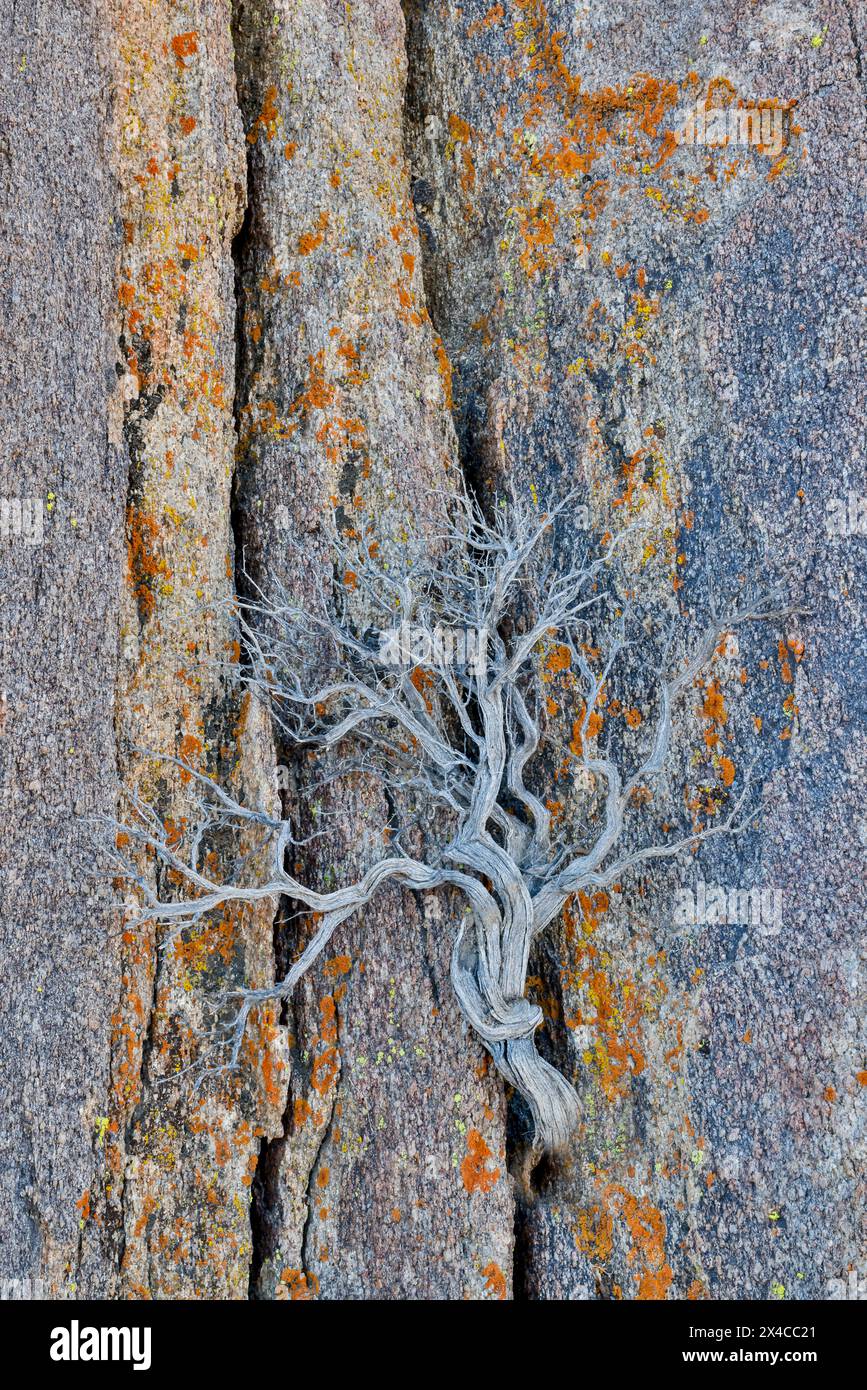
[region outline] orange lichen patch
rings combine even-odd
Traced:
[[[805,650],[805,644],[800,639],[790,638],[787,645],[794,656],[796,663],[800,663],[803,658]]]
[[[323,1095],[329,1091],[338,1074],[340,1066],[337,1048],[328,1048],[313,1062],[313,1071],[310,1075],[310,1084],[318,1094]]]
[[[571,666],[571,654],[569,649],[566,645],[555,644],[548,651],[543,662],[543,680],[550,680],[557,674],[570,670]]]
[[[203,746],[200,740],[193,735],[187,734],[181,739],[178,750],[178,757],[185,763],[192,765],[200,760],[203,750]],[[182,781],[187,784],[191,779],[191,772],[182,769],[180,775]]]
[[[638,1075],[644,1071],[646,1063],[642,1047],[642,1011],[636,986],[629,978],[618,986],[611,981],[603,969],[591,965],[581,973],[580,982],[586,989],[586,996],[595,1013],[585,1019],[582,1014],[579,1019],[595,1028],[597,1035],[592,1049],[584,1053],[584,1061],[596,1070],[604,1095],[611,1101],[628,1093],[631,1075]]]
[[[575,911],[575,895],[569,898],[563,908],[563,918],[567,942],[573,943],[579,939],[578,933],[579,919],[581,932],[584,937],[592,935],[597,929],[601,918],[607,911],[609,906],[608,894],[601,890],[591,896],[580,889],[577,896],[581,919]],[[571,1020],[569,1026],[576,1026]]]
[[[623,493],[612,501],[612,505],[618,507],[632,507],[639,499],[635,496],[640,480],[639,467],[647,457],[647,450],[643,447],[635,452],[628,460],[624,460],[621,466],[621,471],[625,481],[625,487]]]
[[[267,88],[260,113],[255,119],[247,136],[247,141],[252,144],[256,143],[260,133],[264,134],[268,141],[273,139],[281,122],[281,118],[277,110],[276,103],[277,91],[276,86],[271,85]]]
[[[546,158],[549,162],[551,170],[564,179],[569,179],[585,171],[586,159],[576,146],[573,140],[561,135],[559,149],[550,153],[546,153]]]
[[[369,460],[364,449],[365,426],[358,417],[348,418],[337,416],[323,422],[316,431],[316,441],[323,446],[326,458],[332,463],[337,463],[345,447],[362,455],[362,477],[366,479],[369,474]],[[353,498],[353,505],[360,506],[360,501],[358,495]]]
[[[453,112],[449,118],[448,126],[451,138],[456,142],[468,142],[471,137],[471,128],[468,123],[459,117]]]
[[[467,1192],[471,1194],[478,1192],[488,1193],[500,1178],[500,1168],[491,1169],[487,1165],[489,1160],[493,1158],[493,1154],[478,1130],[470,1129],[467,1138],[468,1150],[460,1165],[462,1181]]]
[[[493,1298],[500,1301],[505,1300],[507,1290],[506,1279],[498,1264],[491,1262],[482,1270],[482,1276],[485,1280],[486,1292]]]
[[[339,1072],[340,1059],[337,1047],[337,1015],[335,999],[332,995],[326,995],[320,1001],[320,1009],[321,1021],[318,1041],[327,1045],[316,1057],[312,1068],[310,1082],[312,1087],[320,1096],[324,1096],[331,1088]]]
[[[727,716],[724,698],[717,679],[710,683],[705,692],[702,710],[703,717],[711,721],[713,725],[721,726],[726,722]],[[708,734],[715,738],[715,731],[711,729],[705,737],[707,742]]]
[[[166,834],[168,847],[172,849],[176,848],[182,843],[187,827],[187,817],[182,817],[176,818],[169,816],[164,819],[164,827]]]
[[[602,1205],[596,1205],[586,1210],[578,1211],[578,1227],[573,1232],[578,1249],[595,1265],[605,1265],[610,1258],[613,1248],[613,1216]]]
[[[468,123],[453,113],[449,118],[448,124],[450,139],[450,148],[460,144],[461,160],[461,171],[459,180],[461,188],[465,195],[469,195],[475,186],[476,174],[471,147],[472,131]]]
[[[544,982],[540,976],[528,976],[526,980],[526,987],[531,998],[541,1007],[544,1017],[549,1020],[557,1022],[561,1015],[561,1007],[559,999],[553,990],[546,990]]]
[[[165,561],[157,556],[156,544],[159,534],[159,528],[155,519],[135,506],[130,506],[127,516],[128,554],[128,573],[138,604],[140,617],[144,620],[152,614],[155,604],[153,585],[158,574],[168,578],[171,573]]]
[[[314,409],[326,410],[333,402],[335,394],[334,388],[325,381],[324,353],[321,349],[317,354],[308,357],[309,374],[307,384],[304,390],[296,399],[291,408],[293,414],[299,410],[306,413]]]
[[[670,1067],[672,1071],[679,1071],[684,1049],[683,1034],[683,1026],[682,1022],[679,1018],[676,1022],[676,1036],[677,1040],[674,1047],[666,1051],[664,1060]]]
[[[156,1198],[149,1194],[146,1194],[143,1201],[141,1214],[134,1227],[134,1233],[136,1237],[140,1237],[146,1228],[149,1218],[157,1208]]]
[[[570,751],[576,758],[581,758],[584,754],[582,730],[584,725],[584,712],[583,708],[579,718],[573,722],[572,735],[569,745]],[[595,738],[602,731],[604,715],[599,711],[594,709],[587,718],[586,733],[589,739]]]
[[[359,348],[347,337],[340,335],[340,342],[337,348],[337,355],[346,366],[345,381],[351,385],[361,385],[366,378],[359,368],[361,356]],[[332,330],[333,337],[340,330]]]
[[[856,1075],[856,1080],[861,1087],[867,1086],[867,1070],[861,1070]]]
[[[785,683],[793,683],[793,674],[791,665],[789,659],[786,644],[781,640],[778,644],[778,659],[780,663],[780,672],[781,680]]]
[[[524,248],[519,256],[519,261],[527,276],[531,277],[550,268],[553,261],[548,249],[553,247],[559,217],[552,199],[543,199],[540,203],[530,208],[521,208],[517,209],[519,231],[524,243]]]
[[[723,783],[727,788],[733,784],[735,776],[735,766],[733,761],[727,757],[720,758],[720,771]]]
[[[328,1167],[321,1167],[317,1176],[317,1184],[322,1190],[328,1186],[330,1175],[330,1171]]]
[[[247,1163],[247,1172],[242,1176],[241,1181],[242,1185],[246,1187],[251,1187],[258,1163],[258,1153],[254,1152],[248,1156]]]
[[[472,22],[468,27],[467,32],[469,37],[473,37],[480,32],[484,31],[496,24],[502,23],[504,16],[504,9],[502,3],[494,3],[481,19]]]
[[[186,940],[181,937],[174,938],[173,947],[173,955],[175,959],[185,964],[188,970],[200,973],[206,969],[214,957],[219,957],[225,965],[229,965],[234,958],[237,942],[237,925],[229,916],[224,916],[218,921],[209,924],[207,928],[193,931]]]
[[[330,218],[327,210],[322,210],[318,218],[315,232],[303,234],[298,241],[298,251],[300,255],[305,256],[309,255],[323,243],[325,233],[328,227]]]
[[[287,141],[284,145],[284,157],[288,160],[292,160],[297,151],[297,142],[291,141]]]
[[[323,974],[328,978],[338,978],[339,976],[348,974],[352,967],[352,962],[350,957],[346,955],[339,955],[330,959],[324,967]]]
[[[294,1128],[296,1132],[303,1129],[308,1119],[315,1118],[313,1110],[309,1102],[298,1096],[295,1100],[293,1108],[293,1120]]]
[[[410,679],[414,687],[421,694],[429,714],[433,712],[433,705],[430,692],[435,688],[436,680],[432,672],[420,666],[415,666],[410,674]]]
[[[837,1093],[835,1087],[832,1085],[828,1085],[824,1091],[824,1099],[829,1103],[834,1103],[837,1098]]]
[[[643,1045],[644,1018],[657,1005],[664,988],[659,980],[656,984],[657,993],[653,995],[628,973],[620,980],[612,978],[610,958],[592,940],[610,903],[604,891],[591,895],[579,892],[577,899],[580,915],[576,911],[576,898],[569,899],[563,913],[566,940],[569,944],[569,958],[562,962],[560,975],[564,998],[575,999],[565,1020],[567,1028],[591,1027],[596,1036],[582,1054],[584,1065],[592,1069],[607,1100],[613,1102],[628,1095],[632,1076],[641,1074],[647,1068]]]
[[[200,251],[183,241],[179,244],[180,256],[161,254],[137,266],[135,274],[125,265],[121,300],[124,310],[124,348],[128,371],[135,380],[138,391],[159,390],[163,400],[183,399],[193,439],[218,428],[213,415],[226,407],[223,375],[214,366],[215,340],[220,328],[207,283],[189,276],[190,262],[200,260]],[[155,222],[150,237],[163,248],[170,243],[178,245],[176,225],[170,218],[171,197],[168,191],[148,194],[148,205]],[[146,165],[151,176],[163,171],[167,179],[176,179],[179,167],[175,162],[160,164],[152,157]],[[184,333],[170,332],[167,325],[175,322],[183,306],[187,323]]]
[[[275,1045],[280,1035],[280,1030],[274,1010],[268,1009],[261,1012],[253,1035],[250,1039],[251,1046],[249,1055],[252,1070],[259,1066],[264,1094],[273,1111],[282,1112],[285,1106],[285,1092],[284,1075],[287,1065],[275,1056]]]
[[[782,152],[772,165],[767,175],[768,181],[773,181],[781,174],[786,166],[789,162],[789,156],[786,152]]]
[[[186,67],[185,59],[193,56],[197,53],[198,45],[198,31],[194,30],[182,33],[173,37],[170,45],[179,69]]]
[[[427,309],[424,305],[417,306],[414,295],[397,281],[393,287],[395,289],[400,307],[398,317],[401,322],[414,327],[420,327],[429,317]]]
[[[624,717],[628,726],[633,729],[638,728],[642,722],[642,716],[640,712],[637,708],[631,708],[624,711]]]
[[[665,1258],[666,1223],[662,1213],[646,1198],[637,1198],[621,1185],[611,1184],[606,1190],[606,1198],[619,1199],[621,1213],[633,1243],[627,1257],[628,1263],[639,1266],[637,1300],[665,1300],[673,1278],[672,1270]]]
[[[86,1222],[90,1218],[91,1212],[91,1197],[89,1189],[84,1191],[81,1198],[75,1204],[76,1209],[81,1212],[81,1219],[82,1223]]]
[[[453,407],[453,377],[452,366],[441,338],[438,334],[433,334],[433,341],[434,350],[436,355],[439,374],[442,382],[446,406],[450,412]]]
[[[311,1273],[306,1273],[299,1269],[289,1268],[284,1268],[280,1276],[280,1284],[288,1290],[288,1298],[292,1301],[310,1301],[317,1297],[319,1292],[319,1282],[317,1276]]]
[[[189,116],[180,117],[179,124],[179,128],[184,136],[190,135],[195,128],[197,123],[196,118]]]

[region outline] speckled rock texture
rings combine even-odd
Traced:
[[[138,1299],[830,1299],[862,1293],[863,953],[865,820],[864,579],[867,441],[863,406],[867,22],[862,8],[845,0],[652,4],[647,0],[353,0],[19,0],[0,15],[0,297],[0,898],[5,986],[0,997],[0,1292]],[[333,573],[335,536],[397,556],[410,523],[437,546],[437,520],[462,473],[487,507],[509,489],[544,506],[574,488],[582,509],[569,547],[649,504],[665,536],[644,574],[659,611],[700,624],[746,580],[779,586],[793,612],[730,638],[682,707],[675,757],[647,817],[678,805],[698,822],[752,770],[764,811],[749,831],[571,904],[536,947],[529,990],[546,1015],[539,1046],[577,1088],[582,1120],[569,1150],[541,1157],[529,1147],[527,1117],[462,1024],[447,975],[458,904],[390,889],[340,930],[285,1012],[261,1010],[234,1075],[194,1088],[187,1073],[214,994],[228,986],[269,984],[294,957],[311,924],[284,902],[232,915],[169,943],[139,926],[99,847],[93,818],[118,816],[137,794],[180,831],[193,813],[195,781],[169,754],[308,832],[324,810],[330,834],[299,849],[299,870],[322,886],[361,873],[382,851],[387,799],[362,778],[317,792],[312,770],[229,679],[239,642],[232,598],[278,583],[308,601]],[[572,731],[564,682],[553,679],[536,792],[577,823],[583,802],[567,768]],[[631,668],[599,719],[607,737],[640,729],[647,675]],[[432,813],[414,850],[437,843]]]

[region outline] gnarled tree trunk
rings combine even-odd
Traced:
[[[852,636],[863,621],[864,437],[857,314],[863,247],[864,15],[852,4],[680,4],[668,19],[644,0],[579,9],[560,0],[154,0],[19,0],[0,15],[0,224],[3,236],[0,497],[0,842],[2,1129],[0,1278],[60,1298],[832,1298],[857,1271],[855,1105],[865,1078],[856,1013],[865,705]],[[659,603],[701,611],[745,574],[781,580],[801,608],[783,634],[721,649],[707,685],[687,698],[687,736],[669,775],[675,799],[689,778],[730,785],[758,757],[767,809],[751,835],[571,905],[536,946],[531,991],[547,1017],[539,1048],[577,1088],[582,1116],[572,1144],[542,1161],[527,1143],[526,1117],[462,1021],[448,978],[459,904],[390,889],[344,925],[285,1013],[261,1011],[236,1075],[194,1091],[185,1077],[210,994],[280,974],[310,927],[287,903],[233,915],[163,949],[156,932],[138,929],[94,846],[93,817],[116,815],[124,787],[153,801],[168,826],[190,816],[192,778],[140,752],[172,755],[311,830],[311,769],[225,677],[239,638],[230,597],[278,581],[303,598],[333,571],[333,526],[387,547],[463,474],[488,507],[509,487],[546,503],[574,485],[597,533],[644,488],[669,515]],[[365,783],[322,800],[331,835],[303,849],[303,871],[320,885],[356,875],[380,855],[388,805]],[[777,893],[775,913],[685,924],[677,906],[702,883]],[[576,814],[558,771],[575,733],[559,714],[553,681],[543,798]],[[723,114],[728,144],[675,138],[698,101]]]

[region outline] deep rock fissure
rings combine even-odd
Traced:
[[[426,60],[422,30],[408,0],[402,0],[405,26],[406,85],[404,94],[402,135],[417,221],[419,255],[427,307],[433,329],[446,344],[448,340],[447,309],[449,286],[440,275],[436,256],[430,253],[418,203],[432,182],[425,177],[429,170],[413,166],[413,125],[419,133],[426,127],[425,88]],[[537,1198],[540,1183],[550,1176],[548,1170],[555,1160],[538,1158],[528,1143],[528,1114],[520,1095],[508,1096],[505,1141],[506,1168],[516,1182],[513,1228],[513,1301],[527,1300],[527,1214],[529,1205]],[[464,371],[454,364],[454,398],[451,410],[455,431],[459,469],[469,492],[487,512],[492,500],[480,482],[484,476],[484,441],[479,437],[471,411],[463,403],[471,398],[474,390]]]
[[[248,1289],[248,1299],[256,1299],[260,1272],[273,1244],[270,1234],[277,1203],[276,1184],[279,1152],[285,1142],[289,1117],[288,1107],[283,1117],[283,1136],[276,1139],[262,1138],[251,1192],[250,1223],[251,1246]],[[241,403],[248,359],[248,345],[245,340],[243,305],[243,274],[249,248],[251,244],[255,185],[251,156],[247,149],[246,156],[245,208],[241,226],[232,241],[231,251],[234,270],[234,338],[235,342],[233,400],[233,414],[236,451],[241,437]],[[242,592],[245,563],[245,551],[238,491],[238,461],[236,452],[232,479],[229,523],[233,541],[233,585],[236,595]],[[279,923],[283,914],[283,903],[278,903],[272,928],[275,970],[279,969],[280,932]],[[236,45],[234,49],[236,94],[240,88],[239,58]],[[240,98],[236,95],[242,128],[246,129]]]
[[[261,1271],[275,1250],[275,1239],[281,1217],[280,1173],[282,1158],[292,1130],[293,1085],[290,1079],[281,1135],[262,1139],[252,1188],[249,1298],[258,1298]],[[244,326],[244,273],[255,238],[256,170],[249,149],[247,153],[246,208],[243,223],[231,246],[235,270],[235,359],[234,412],[236,439],[241,439],[241,408],[245,395],[251,353]],[[413,168],[412,122],[422,120],[426,75],[423,45],[407,4],[404,0],[406,78],[403,103],[402,142],[411,188],[424,178],[424,170]],[[482,445],[461,402],[470,388],[465,380],[458,379],[452,414],[457,445],[457,462],[470,493],[479,494],[479,479],[482,474]],[[523,1167],[530,1201],[535,1187],[526,1139],[526,1118],[519,1103],[510,1102],[505,1142],[507,1166],[511,1172]],[[423,227],[419,226],[418,249],[428,311],[434,332],[447,327],[442,305],[449,286],[440,285],[436,257],[429,254]],[[236,592],[244,591],[244,535],[237,459],[232,489],[231,518],[235,558],[234,581]],[[522,1231],[522,1201],[515,1205],[514,1232],[514,1297],[524,1298],[525,1276],[521,1267],[524,1240]],[[286,964],[287,942],[282,924],[291,913],[292,904],[280,903],[273,923],[273,948],[276,973]],[[307,1177],[308,1216],[302,1234],[302,1262],[306,1254],[309,1219],[309,1185],[314,1179],[318,1156],[331,1130],[333,1110]],[[238,52],[236,35],[235,64],[239,92],[248,73],[241,72],[241,63],[249,64],[252,55]]]

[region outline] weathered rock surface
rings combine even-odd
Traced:
[[[865,425],[857,385],[864,349],[864,14],[845,2],[681,5],[667,17],[645,1],[579,7],[556,0],[271,0],[20,2],[0,20],[0,223],[3,227],[0,500],[41,502],[42,510],[5,508],[0,546],[0,722],[3,1162],[0,1177],[0,1279],[41,1281],[52,1296],[270,1298],[788,1298],[841,1296],[858,1264],[858,1105],[863,1085],[863,606]],[[194,1091],[184,1076],[209,997],[229,983],[265,984],[287,965],[309,925],[285,902],[163,946],[117,908],[87,818],[122,814],[121,786],[150,800],[168,826],[191,815],[196,779],[154,755],[172,755],[309,830],[324,810],[330,835],[299,851],[318,884],[360,872],[380,853],[388,805],[357,779],[325,790],[228,678],[237,650],[231,595],[278,582],[309,599],[333,568],[333,537],[398,555],[410,524],[435,541],[437,513],[461,469],[486,502],[508,486],[545,504],[573,486],[588,529],[604,531],[642,499],[666,525],[665,546],[646,563],[658,608],[700,621],[745,578],[779,582],[801,612],[738,635],[683,704],[679,752],[660,801],[699,814],[753,765],[767,808],[750,833],[571,907],[540,943],[531,988],[546,1013],[544,1048],[577,1086],[584,1119],[571,1150],[537,1162],[525,1145],[526,1120],[462,1025],[447,976],[455,903],[390,891],[342,928],[285,1013],[261,1017],[237,1075]],[[678,907],[703,884],[776,893],[763,920],[685,924]],[[572,735],[567,693],[554,685],[541,791],[576,818],[581,791],[561,772]],[[705,100],[722,114],[728,146],[673,139]],[[632,703],[641,708],[646,679],[632,670]],[[608,708],[605,727],[625,739],[624,718]],[[751,111],[763,143],[740,141]]]

